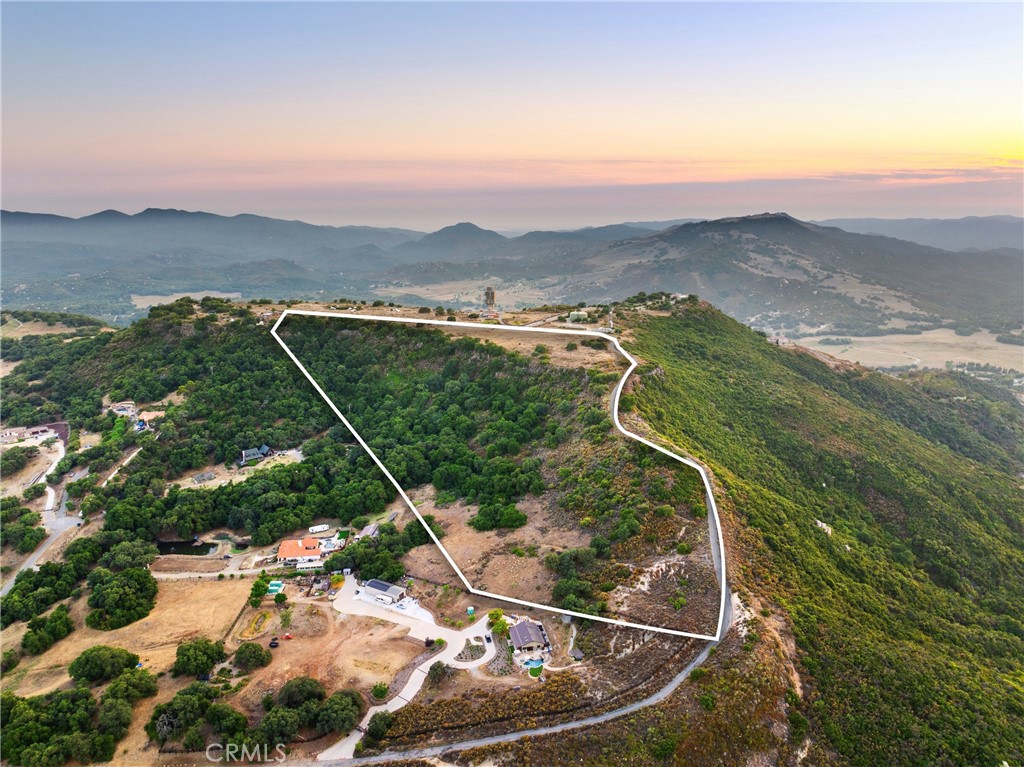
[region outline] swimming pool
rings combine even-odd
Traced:
[[[531,659],[523,662],[523,666],[527,668],[535,668],[543,666],[543,660],[539,659]]]

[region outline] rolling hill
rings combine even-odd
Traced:
[[[953,251],[976,250],[993,250],[1001,248],[1024,248],[1024,219],[1017,216],[973,216],[956,219],[922,219],[839,218],[814,222],[823,226],[837,227],[853,233],[874,234],[902,239],[921,244]]]
[[[801,221],[782,213],[688,222],[656,229],[663,221],[613,225],[570,231],[535,231],[513,238],[464,222],[425,235],[410,230],[320,226],[245,215],[231,217],[153,209],[131,216],[110,210],[80,219],[3,212],[4,304],[16,308],[85,312],[113,321],[139,316],[130,296],[212,291],[238,292],[247,299],[263,296],[324,299],[339,295],[431,304],[474,305],[474,298],[463,304],[467,281],[506,286],[524,286],[538,303],[610,302],[647,288],[704,296],[744,323],[793,336],[818,332],[856,335],[940,327],[987,328],[1003,333],[1020,329],[1024,294],[1024,251],[1005,248],[958,253],[887,236],[861,234]],[[975,230],[960,222],[963,238]]]
[[[641,363],[621,401],[621,417],[707,465],[715,479],[727,549],[730,585],[746,606],[737,626],[703,667],[665,701],[598,727],[501,745],[524,765],[653,764],[650,746],[671,734],[676,764],[756,763],[766,752],[787,765],[802,751],[808,764],[864,767],[1017,763],[1024,754],[1024,668],[1024,513],[1020,493],[1022,410],[1010,395],[958,374],[937,371],[897,379],[850,365],[829,365],[796,349],[776,345],[700,300],[670,301],[660,294],[626,301],[621,308],[622,343]],[[73,426],[113,434],[117,419],[103,416],[103,395],[154,402],[181,388],[188,396],[168,408],[160,440],[151,439],[117,482],[88,491],[81,508],[108,509],[102,525],[148,539],[165,529],[183,537],[225,525],[243,528],[268,543],[309,522],[292,514],[322,502],[335,515],[346,498],[361,504],[369,495],[373,468],[364,456],[332,453],[324,438],[313,440],[306,461],[212,492],[165,486],[182,474],[236,456],[239,439],[291,447],[327,430],[344,444],[349,438],[251,311],[224,302],[180,300],[128,328],[64,343],[56,336],[17,341],[3,351],[22,362],[6,379],[5,424],[35,424],[62,414]],[[27,580],[3,608],[32,614],[60,597]],[[369,352],[338,375],[387,391],[390,376],[368,374]],[[122,449],[108,438],[77,461],[101,467]],[[413,406],[434,417],[444,386],[439,377]],[[595,644],[607,630],[582,624],[579,635]],[[335,363],[329,347],[310,342],[309,351]],[[441,444],[436,435],[422,438],[433,450]],[[532,356],[522,365],[546,365]]]

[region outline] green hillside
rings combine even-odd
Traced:
[[[1024,744],[1024,517],[1018,459],[1007,450],[1022,437],[1020,408],[1004,409],[993,396],[949,379],[937,389],[934,379],[913,385],[861,370],[838,372],[803,354],[770,344],[761,336],[706,305],[687,305],[672,316],[641,320],[631,347],[644,361],[634,399],[641,413],[662,436],[706,461],[725,488],[736,518],[725,517],[723,526],[748,525],[760,542],[751,561],[731,562],[736,583],[776,602],[789,612],[811,688],[805,707],[813,736],[855,765],[993,765],[1022,759]],[[957,386],[968,407],[958,410],[940,403]],[[994,414],[985,430],[973,426],[972,407]],[[832,527],[832,535],[817,526],[816,519]]]
[[[1024,505],[1021,498],[1023,411],[1010,397],[975,379],[935,371],[900,380],[854,368],[833,369],[805,354],[775,345],[709,306],[691,301],[676,304],[670,317],[621,311],[626,346],[642,362],[622,407],[637,411],[656,433],[705,462],[723,487],[721,502],[732,586],[787,614],[795,630],[804,695],[798,705],[810,723],[812,747],[806,764],[897,765],[996,765],[1024,758]],[[185,536],[226,525],[265,543],[332,513],[347,521],[382,508],[392,496],[365,456],[349,453],[348,436],[257,319],[244,308],[209,299],[198,305],[186,299],[158,309],[128,329],[65,343],[60,336],[33,337],[5,343],[4,357],[22,361],[4,380],[5,424],[35,424],[64,415],[73,426],[103,433],[102,443],[67,457],[56,472],[89,465],[97,475],[138,445],[146,450],[107,487],[82,487],[78,506],[88,514],[105,510],[105,532],[80,540],[60,560],[22,577],[3,603],[4,623],[30,619],[69,595],[112,546],[169,533]],[[383,401],[388,385],[399,383],[387,417],[415,408],[422,425],[479,416],[501,397],[510,425],[530,416],[515,403],[561,396],[561,373],[550,371],[544,391],[477,382],[491,365],[501,362],[517,370],[527,364],[465,342],[422,349],[427,364],[397,383],[383,373],[393,349],[380,340],[362,350],[373,375],[332,381],[354,404]],[[779,711],[783,703],[754,675],[718,667],[715,659],[707,665],[721,704],[692,726],[693,743],[712,743],[712,732],[744,749],[733,728],[754,731],[749,705]],[[170,486],[212,462],[233,461],[240,448],[265,442],[278,449],[304,444],[305,459],[212,491]],[[401,555],[427,538],[417,526],[387,531],[381,552],[347,547],[345,565],[385,577],[401,573]],[[157,402],[176,390],[185,397],[158,422],[159,435],[134,433],[102,408],[102,396]],[[293,339],[314,368],[324,367],[346,340],[300,324],[315,332]],[[623,760],[628,727],[662,714],[653,708],[608,728],[607,764],[650,763]],[[428,406],[444,390],[441,350],[458,360],[460,391],[447,390],[444,411]],[[426,468],[404,444],[410,467]]]

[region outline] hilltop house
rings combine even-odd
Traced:
[[[264,444],[258,448],[252,448],[241,451],[241,456],[238,462],[240,466],[244,466],[248,461],[258,461],[273,454],[273,450],[268,445]]]
[[[320,539],[307,537],[302,539],[282,541],[277,552],[277,558],[280,563],[295,565],[320,562],[321,557]]]
[[[542,624],[527,620],[513,624],[509,629],[509,638],[516,652],[538,652],[545,648],[548,643]]]

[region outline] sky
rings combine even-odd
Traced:
[[[133,213],[148,207],[259,214],[326,224],[359,224],[430,229],[465,220],[504,231],[780,211],[808,220],[835,217],[947,217],[1024,213],[1024,4],[895,4],[275,3],[2,3],[2,207],[77,216],[111,208]]]

